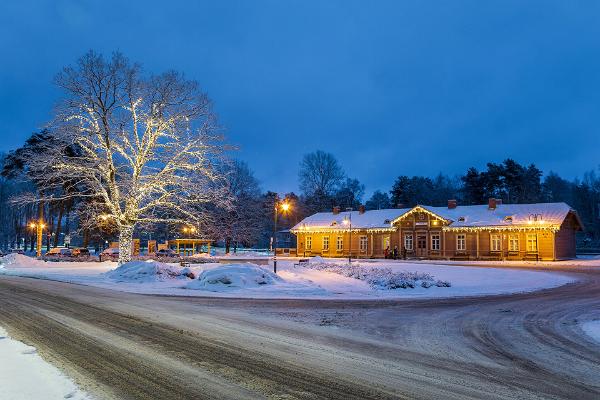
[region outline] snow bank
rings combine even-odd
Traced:
[[[278,283],[283,283],[283,280],[272,272],[257,265],[248,263],[242,264],[228,264],[211,269],[203,271],[200,275],[198,279],[191,282],[186,285],[186,289],[206,289],[231,288],[254,288],[265,285],[272,285]]]
[[[0,259],[0,265],[5,267],[16,268],[38,267],[42,267],[47,265],[45,261],[40,260],[21,254],[16,253],[12,253],[5,256]]]
[[[68,378],[61,373],[57,368],[46,362],[38,355],[35,348],[9,338],[6,332],[0,326],[0,399],[21,400],[66,399],[78,400],[89,399],[88,395],[82,391]]]
[[[145,261],[133,261],[125,263],[113,270],[107,272],[103,275],[108,279],[118,282],[160,282],[173,279],[185,278],[190,271],[185,270],[180,267],[151,260]]]
[[[315,257],[304,267],[315,270],[329,272],[367,282],[372,288],[382,290],[414,288],[420,286],[424,288],[428,288],[433,286],[442,287],[449,287],[452,285],[447,281],[435,280],[433,276],[427,273],[420,272],[398,271],[394,271],[390,268],[382,267],[366,267],[356,263],[349,264],[347,263],[341,264],[322,262],[323,258]]]

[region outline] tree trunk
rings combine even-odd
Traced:
[[[225,253],[228,254],[230,253],[231,240],[230,238],[226,238],[225,241]]]
[[[132,257],[132,240],[133,236],[134,226],[121,226],[119,234],[119,257],[118,261],[119,265],[131,261]]]
[[[57,247],[59,243],[59,239],[60,237],[62,220],[64,212],[64,204],[65,203],[61,202],[59,208],[59,212],[56,224],[56,228],[55,233],[53,247]]]
[[[90,233],[89,228],[85,228],[83,234],[83,240],[82,247],[87,248],[89,244],[89,239]]]

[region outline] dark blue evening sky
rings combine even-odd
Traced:
[[[303,154],[320,148],[336,154],[348,174],[366,183],[368,193],[378,188],[388,190],[397,175],[463,173],[468,166],[484,167],[487,161],[499,162],[508,156],[572,178],[598,166],[600,146],[600,1],[284,1],[53,1],[5,0],[0,3],[0,151],[14,149],[47,120],[59,93],[52,83],[53,75],[91,48],[106,54],[118,49],[153,73],[174,68],[199,81],[213,100],[229,141],[240,146],[238,157],[248,162],[266,190],[297,191],[297,166]]]

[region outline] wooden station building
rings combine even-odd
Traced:
[[[297,236],[297,256],[347,257],[350,253],[357,258],[383,258],[386,253],[392,254],[396,247],[399,258],[405,253],[407,257],[483,260],[487,259],[542,260],[561,260],[575,257],[575,235],[583,226],[576,211],[565,203],[502,204],[501,200],[492,198],[484,205],[459,206],[455,200],[448,200],[448,207],[435,207],[420,205],[410,208],[374,210],[365,211],[363,207],[356,211],[340,211],[338,206],[331,212],[318,213],[306,218],[290,230]]]

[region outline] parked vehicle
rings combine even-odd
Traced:
[[[77,257],[85,257],[90,256],[90,253],[89,249],[85,248],[75,248],[73,249],[72,250],[72,256]]]
[[[119,249],[117,248],[107,248],[100,253],[100,259],[108,258],[111,259],[115,259],[119,257]]]
[[[173,258],[180,258],[179,254],[177,254],[174,250],[170,249],[163,249],[156,251],[155,254],[156,257]]]
[[[46,258],[47,257],[70,257],[72,254],[71,249],[67,248],[62,248],[56,247],[58,248],[53,248],[49,251],[45,253]]]
[[[22,249],[10,249],[9,253],[22,254],[24,254],[24,250]]]

